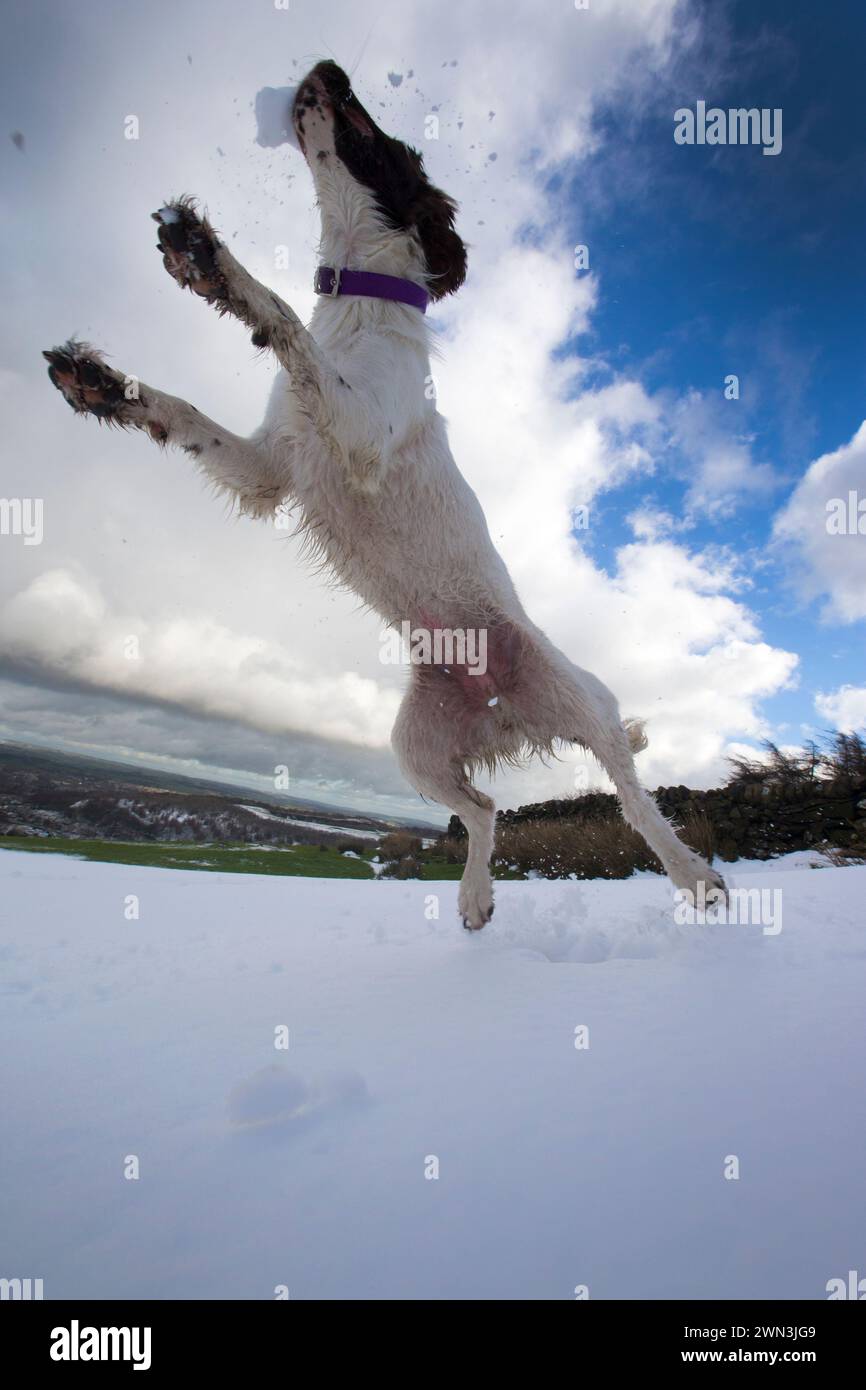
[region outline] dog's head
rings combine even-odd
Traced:
[[[454,228],[456,203],[428,181],[420,153],[383,132],[354,95],[349,77],[335,62],[320,61],[299,84],[291,115],[300,146],[315,178],[338,164],[358,183],[371,192],[388,225],[416,236],[422,249],[430,279],[427,290],[435,300],[460,288],[466,273],[466,248]]]

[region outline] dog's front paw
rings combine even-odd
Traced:
[[[90,414],[101,420],[122,424],[132,423],[131,417],[139,403],[132,380],[106,365],[103,354],[86,343],[70,340],[63,345],[43,352],[43,356],[49,363],[48,373],[52,382],[70,406],[78,413]]]
[[[190,198],[180,198],[151,215],[158,224],[158,249],[163,253],[163,265],[179,286],[189,288],[210,302],[226,301],[228,297],[228,289],[225,277],[217,263],[217,255],[220,245],[215,233],[205,219],[199,217]]]

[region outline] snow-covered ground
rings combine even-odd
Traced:
[[[3,851],[0,941],[3,1005],[0,1021],[0,1277],[44,1278],[45,1297],[270,1298],[284,1284],[293,1298],[571,1298],[580,1284],[595,1298],[825,1298],[826,1281],[866,1267],[864,1071],[866,1067],[866,868],[808,870],[801,859],[743,870],[742,880],[782,890],[783,930],[771,936],[756,927],[675,926],[666,881],[500,883],[494,922],[472,937],[455,922],[456,883],[310,880],[130,868]],[[281,1026],[289,1030],[289,1051],[274,1048]]]
[[[296,819],[286,816],[270,813],[261,808],[255,806],[237,803],[240,809],[252,814],[260,819],[279,823],[285,825],[300,826],[310,830],[326,831],[333,834],[341,833],[355,838],[377,840],[381,839],[385,832],[377,830],[367,830],[344,826]]]

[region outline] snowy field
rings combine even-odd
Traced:
[[[826,1281],[866,1267],[864,1072],[866,1068],[866,868],[809,870],[807,855],[769,865],[735,865],[731,880],[781,889],[783,928],[675,926],[669,885],[653,875],[615,883],[514,882],[499,884],[497,913],[486,931],[470,938],[456,923],[456,884],[310,880],[129,868],[26,853],[1,853],[0,1277],[43,1278],[45,1298],[270,1298],[284,1285],[292,1298],[571,1299],[582,1284],[593,1298],[826,1298]],[[289,1050],[274,1047],[286,1027]]]

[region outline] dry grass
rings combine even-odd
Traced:
[[[500,827],[497,837],[495,861],[505,866],[514,866],[524,872],[532,870],[551,878],[567,877],[620,879],[629,877],[636,870],[646,869],[661,873],[661,865],[638,834],[619,817],[610,816],[586,821],[567,820],[551,821],[542,820]]]
[[[707,863],[712,863],[717,851],[715,831],[711,819],[703,809],[694,809],[687,812],[683,817],[680,825],[676,827],[680,838],[691,848],[703,857]]]
[[[866,844],[859,843],[850,846],[840,847],[825,845],[821,846],[820,850],[830,861],[833,865],[842,867],[861,864],[866,864]]]

